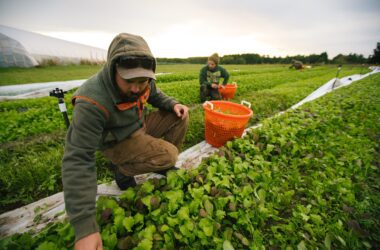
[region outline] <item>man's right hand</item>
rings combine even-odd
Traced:
[[[215,83],[212,83],[211,86],[212,88],[217,89],[218,89],[219,85]]]
[[[102,240],[99,232],[95,232],[97,233],[93,233],[77,241],[74,248],[76,250],[101,250],[103,249]]]

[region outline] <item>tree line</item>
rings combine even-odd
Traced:
[[[225,55],[220,58],[221,64],[289,64],[291,63],[293,59],[303,62],[305,64],[363,64],[367,63],[380,64],[380,43],[377,43],[377,46],[374,50],[374,54],[367,58],[360,54],[352,53],[347,55],[339,54],[330,60],[326,51],[320,54],[300,55],[293,56],[279,57],[273,57],[266,55],[261,55],[254,53],[239,54]],[[182,63],[199,64],[203,64],[207,61],[207,57],[190,57],[188,58],[157,58],[158,63],[163,63],[161,64],[170,63]]]

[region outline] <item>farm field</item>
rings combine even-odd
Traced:
[[[263,122],[262,127],[248,133],[246,137],[230,142],[217,153],[201,163],[199,167],[188,172],[184,170],[169,173],[167,179],[149,181],[133,189],[129,189],[116,199],[101,197],[97,204],[97,217],[105,249],[163,249],[181,249],[190,246],[194,249],[376,249],[380,247],[378,232],[380,228],[379,161],[380,115],[380,75],[376,74],[273,119],[264,119],[290,107],[336,75],[336,67],[325,66],[303,71],[288,70],[284,65],[271,66],[246,66],[238,71],[239,66],[226,67],[232,72],[231,80],[238,83],[238,92],[233,101],[247,100],[252,103],[254,115],[249,124]],[[1,170],[1,207],[4,212],[13,206],[22,205],[60,191],[60,163],[63,151],[64,135],[63,121],[56,107],[56,100],[49,98],[7,102],[0,103],[0,109],[2,114],[1,127]],[[165,92],[191,107],[191,122],[184,149],[203,140],[203,112],[200,106],[196,71],[189,70],[190,74],[181,72],[160,77],[157,84]],[[64,249],[73,247],[74,233],[68,222],[51,226],[34,238],[27,234],[3,240],[0,245],[9,248],[25,247],[45,249]],[[107,162],[98,154],[98,178],[100,182],[110,180],[112,175],[107,168]],[[359,73],[361,68],[343,68],[340,76]]]
[[[2,119],[0,121],[0,170],[2,174],[0,178],[1,189],[0,212],[4,212],[24,205],[56,193],[62,190],[61,177],[61,161],[64,147],[65,129],[63,120],[57,106],[57,99],[49,97],[34,99],[0,102],[0,111]],[[288,108],[302,99],[325,82],[336,76],[336,66],[330,66],[316,67],[308,70],[300,71],[290,70],[284,65],[230,65],[226,67],[231,72],[231,81],[237,81],[239,88],[233,101],[239,102],[243,99],[252,103],[254,115],[250,121],[251,125]],[[183,149],[191,147],[204,139],[204,129],[203,112],[199,99],[198,70],[203,65],[163,65],[158,67],[157,72],[175,72],[171,74],[158,76],[158,85],[162,91],[187,105],[191,108],[189,129],[184,142]],[[98,181],[100,183],[111,181],[114,177],[108,163],[99,152],[96,156]],[[366,71],[359,67],[344,67],[339,76],[349,75]],[[66,97],[69,116],[72,112],[72,105],[69,105],[72,91]]]

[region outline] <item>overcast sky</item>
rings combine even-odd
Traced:
[[[377,42],[380,42],[380,0],[219,0],[215,1],[207,0],[141,0],[137,1],[119,0],[60,0],[0,0],[0,24],[43,34],[106,49],[114,36],[122,32],[138,34],[144,37],[150,46],[154,55],[158,57],[177,57],[206,56],[218,51],[220,55],[240,53],[255,53],[280,56],[327,52],[330,58],[340,53],[358,53],[367,56],[372,54]]]

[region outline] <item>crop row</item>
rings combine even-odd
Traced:
[[[0,108],[2,112],[1,126],[2,135],[8,133],[8,138],[18,139],[14,141],[3,143],[0,148],[0,169],[2,174],[0,178],[0,213],[21,206],[50,195],[62,190],[61,177],[61,162],[64,145],[64,126],[61,115],[57,109],[56,102],[53,98],[41,98],[33,100],[26,100],[0,103]],[[269,73],[274,77],[278,74],[282,75],[284,79],[276,78],[277,84],[266,87],[263,83],[260,88],[255,87],[256,84],[261,85],[260,81],[256,81],[251,85],[253,89],[261,89],[257,91],[248,90],[243,93],[238,92],[235,101],[246,100],[253,104],[254,118],[249,122],[252,124],[287,108],[305,97],[315,89],[335,75],[329,68],[316,68],[309,72],[299,72],[286,70],[281,73]],[[200,104],[192,104],[192,110],[190,114],[190,122],[183,149],[188,148],[204,139],[204,130],[203,111]],[[108,162],[101,155],[97,153],[98,179],[100,183],[112,180],[113,174],[108,168]],[[182,96],[186,89],[190,92],[199,85],[197,84],[192,87],[185,85],[178,89],[177,98]],[[172,82],[159,85],[165,92],[170,92]],[[346,69],[341,75],[347,75],[355,73],[359,69]],[[269,78],[265,73],[257,73],[262,80]],[[304,73],[313,76],[312,78],[303,78]],[[251,84],[247,81],[241,84],[239,88],[246,84]],[[320,76],[314,75],[313,70],[318,72]],[[70,115],[72,107],[68,105]],[[245,81],[242,75],[240,81]],[[66,102],[70,100],[68,94]],[[326,70],[330,73],[323,74]],[[287,80],[286,75],[291,79]],[[35,132],[35,136],[30,136]],[[166,89],[167,84],[170,88]],[[296,81],[299,77],[301,80]]]
[[[23,138],[41,133],[49,133],[60,129],[64,129],[64,124],[62,121],[62,117],[58,110],[57,101],[50,97],[41,98],[15,101],[0,102],[0,111],[2,118],[0,121],[0,143]],[[306,71],[300,71],[284,70],[277,72],[262,73],[260,74],[253,73],[246,75],[239,75],[231,77],[231,80],[236,80],[239,84],[237,97],[244,97],[255,91],[266,89],[270,89],[281,84],[285,84],[321,76],[327,76],[331,79],[335,73],[335,68],[321,67]],[[170,96],[174,97],[182,103],[190,106],[199,103],[199,85],[198,80],[184,81],[178,81],[158,84],[161,90]],[[72,114],[72,105],[70,105],[71,94],[66,96],[66,101],[68,108],[68,113]],[[353,72],[358,72],[358,69],[345,69],[341,75],[347,75]]]
[[[201,163],[200,167],[190,170],[170,171],[166,179],[154,179],[134,188],[130,188],[117,198],[101,197],[97,202],[97,220],[100,226],[104,249],[266,249],[361,249],[378,248],[380,244],[378,217],[380,201],[379,188],[379,147],[380,125],[379,121],[380,103],[380,75],[375,75],[334,92],[322,98],[276,118],[263,121],[263,127],[249,132],[246,137],[230,142],[217,153]],[[73,248],[74,233],[67,221],[50,226],[34,238],[27,234],[14,236],[0,243],[9,248],[23,247],[39,247],[43,249]]]

